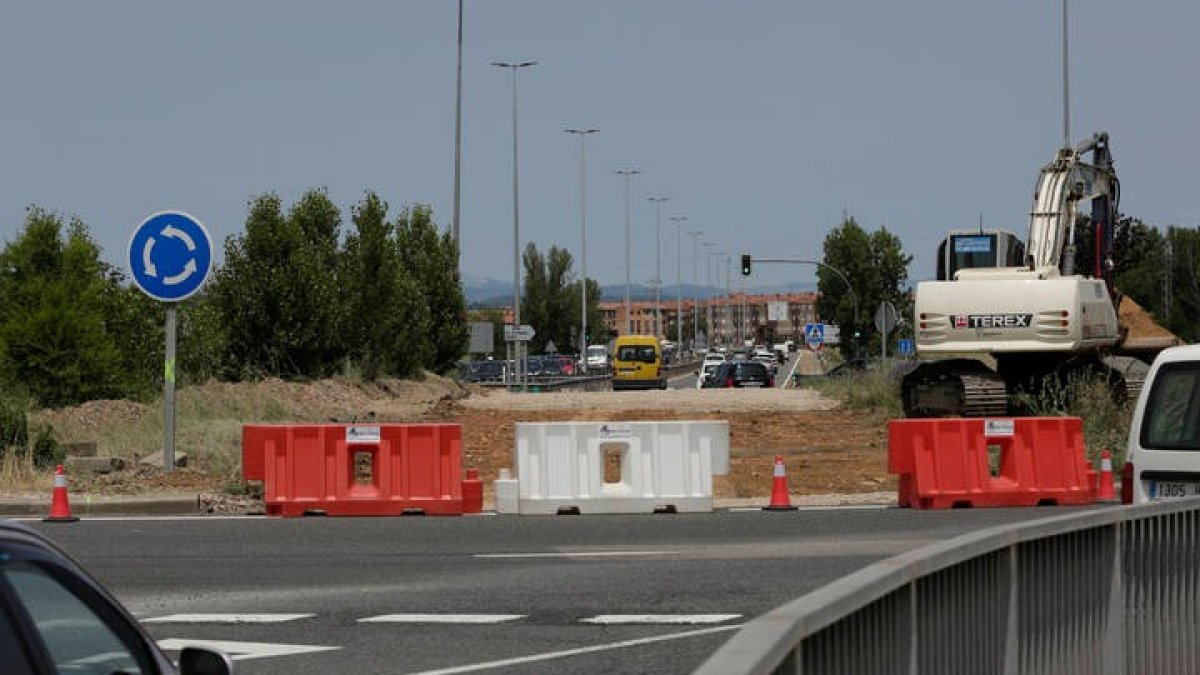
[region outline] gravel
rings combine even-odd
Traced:
[[[811,389],[774,389],[690,389],[611,392],[562,391],[554,392],[528,393],[493,391],[461,400],[462,406],[479,409],[506,410],[672,410],[682,412],[771,411],[822,411],[837,408],[839,403]]]

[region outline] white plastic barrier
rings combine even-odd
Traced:
[[[502,505],[498,495],[511,493],[516,482],[518,514],[594,513],[649,513],[657,511],[704,512],[713,510],[712,476],[728,474],[729,458],[729,427],[726,421],[655,421],[651,422],[597,422],[521,423],[516,425],[516,479],[496,481],[498,512],[511,512],[511,497]]]

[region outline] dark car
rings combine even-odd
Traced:
[[[774,378],[765,364],[753,361],[732,361],[720,365],[710,378],[704,382],[704,388],[774,387]]]
[[[226,675],[233,672],[231,661],[224,655],[205,649],[187,647],[181,652],[178,671],[131,615],[75,561],[43,535],[23,525],[0,519],[0,670],[6,675],[45,675],[71,673],[90,675]]]

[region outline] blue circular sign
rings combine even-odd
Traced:
[[[165,302],[177,302],[188,298],[200,289],[208,277],[212,263],[212,243],[207,231],[199,220],[183,212],[167,211],[151,215],[136,228],[130,239],[127,258],[134,282],[149,297]]]

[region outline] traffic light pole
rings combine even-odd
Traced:
[[[841,270],[820,261],[795,258],[761,258],[753,257],[747,254],[742,254],[742,272],[744,276],[749,276],[751,269],[751,263],[774,263],[797,264],[809,264],[825,268],[837,274],[845,283],[854,303],[854,326],[857,331],[859,324],[859,305],[857,295],[847,276]]]

